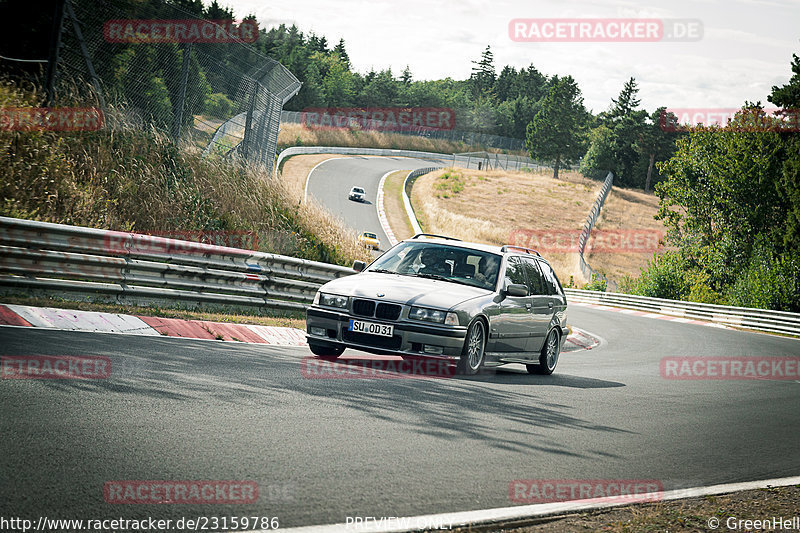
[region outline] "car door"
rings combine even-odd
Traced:
[[[554,313],[565,313],[567,304],[566,297],[555,273],[550,265],[544,261],[537,261],[544,275],[550,297],[553,304]]]
[[[523,260],[530,290],[531,315],[532,333],[524,349],[529,352],[537,352],[542,348],[554,310],[546,279],[539,266],[539,262],[531,257],[524,257]]]
[[[528,340],[532,334],[533,328],[530,310],[531,305],[529,296],[521,297],[504,294],[498,304],[496,314],[490,324],[491,351],[510,353],[516,353],[525,351]],[[519,257],[511,256],[507,261],[502,280],[504,288],[511,284],[522,284],[527,286],[527,280],[524,269],[524,265]]]

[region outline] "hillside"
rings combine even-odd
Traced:
[[[328,213],[317,207],[298,204],[294,195],[261,168],[236,165],[226,161],[204,159],[196,147],[186,146],[178,148],[163,134],[153,129],[142,129],[116,124],[114,129],[66,134],[43,132],[0,132],[0,155],[5,163],[0,168],[0,215],[98,228],[146,233],[193,232],[203,231],[227,234],[256,233],[258,250],[341,264],[352,264],[352,260],[365,258],[353,235]],[[40,105],[40,95],[24,92],[7,83],[0,88],[0,107],[28,107]]]
[[[579,272],[577,251],[555,251],[542,246],[549,236],[564,232],[577,236],[602,185],[601,181],[588,179],[576,172],[562,172],[560,180],[553,180],[550,172],[542,173],[444,169],[421,177],[413,185],[411,200],[417,216],[425,231],[450,235],[466,240],[499,245],[511,243],[531,246],[542,250],[543,256],[549,260],[564,284],[568,284],[571,276],[578,285],[587,282]],[[608,198],[597,226],[599,230],[621,230],[658,229],[664,226],[651,218],[657,212],[657,198],[651,194],[614,188]],[[619,279],[625,274],[638,275],[640,267],[645,266],[652,253],[615,253],[591,253],[585,258],[593,267],[610,274],[613,279]]]

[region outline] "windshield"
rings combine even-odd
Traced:
[[[443,280],[483,288],[489,290],[495,290],[501,258],[500,255],[462,247],[422,242],[403,242],[389,251],[374,262],[367,270]]]

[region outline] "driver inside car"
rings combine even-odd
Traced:
[[[443,276],[450,276],[451,274],[450,265],[445,262],[444,253],[439,249],[434,247],[424,249],[419,257],[423,265],[418,271],[419,274],[429,274]]]
[[[499,263],[497,258],[483,256],[479,261],[478,272],[475,278],[486,285],[490,285],[496,277],[498,271]]]

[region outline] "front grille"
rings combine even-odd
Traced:
[[[361,299],[355,299],[353,302],[353,314],[361,316],[365,316],[372,317],[375,312],[375,302],[373,301]]]
[[[401,346],[402,340],[400,336],[396,335],[391,338],[344,330],[342,333],[343,340],[367,346],[393,350],[399,350]]]
[[[378,303],[377,306],[375,316],[380,319],[391,320],[396,320],[400,317],[401,307],[400,305],[384,303]]]

